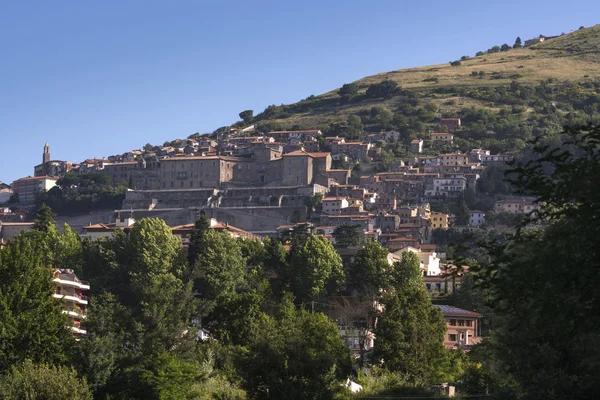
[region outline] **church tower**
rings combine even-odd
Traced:
[[[43,152],[43,160],[42,164],[45,164],[50,161],[50,148],[48,142],[46,142]]]

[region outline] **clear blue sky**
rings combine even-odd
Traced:
[[[121,153],[150,143],[157,144],[197,132],[208,132],[237,120],[239,111],[250,109],[260,112],[268,105],[294,102],[313,94],[319,94],[370,74],[409,67],[442,63],[506,42],[512,45],[517,35],[524,39],[543,34],[556,34],[600,22],[600,1],[472,1],[406,1],[402,0],[358,1],[309,0],[299,1],[241,1],[199,0],[7,1],[0,1],[0,181],[10,182],[17,178],[33,174],[33,166],[40,163],[43,144],[50,141],[52,158],[75,161]]]

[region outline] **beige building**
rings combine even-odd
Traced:
[[[433,145],[444,145],[449,144],[450,146],[453,142],[454,135],[450,133],[431,133],[431,140]]]
[[[444,343],[445,347],[450,348],[459,348],[468,349],[473,345],[481,341],[480,320],[483,316],[478,313],[447,305],[434,305],[433,307],[440,309],[443,315],[447,325],[447,331]]]
[[[431,212],[430,219],[430,220],[432,224],[432,229],[441,229],[445,230],[448,229],[448,219],[449,221],[448,214],[447,214],[439,212]]]
[[[18,179],[12,183],[12,189],[14,194],[17,195],[21,203],[33,203],[38,192],[48,191],[55,186],[58,179],[57,177],[43,176],[39,176],[37,177],[30,177]]]
[[[446,166],[465,166],[469,164],[469,156],[466,154],[439,154],[439,158],[441,165]]]
[[[313,181],[313,163],[314,157],[302,150],[292,152],[283,155],[283,172],[282,181],[283,185],[298,186],[303,186],[310,185]]]

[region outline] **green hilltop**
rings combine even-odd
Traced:
[[[566,124],[583,124],[600,121],[600,97],[597,93],[600,89],[600,24],[554,37],[528,47],[496,46],[473,57],[463,56],[445,64],[398,70],[369,76],[345,85],[341,91],[337,89],[287,105],[270,106],[250,120],[262,130],[281,129],[320,129],[327,135],[344,135],[357,138],[380,130],[398,130],[402,135],[404,146],[416,138],[428,139],[428,132],[444,130],[438,123],[440,117],[461,118],[463,125],[456,133],[457,147],[481,146],[504,152],[519,151],[524,146],[524,140],[540,135],[556,134]]]

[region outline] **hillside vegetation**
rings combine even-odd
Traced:
[[[362,135],[384,129],[394,129],[402,132],[404,145],[416,138],[427,139],[429,131],[443,131],[437,123],[441,117],[460,117],[464,126],[456,134],[458,148],[483,145],[499,151],[519,151],[525,141],[533,136],[559,133],[564,124],[599,122],[600,96],[596,95],[600,88],[600,24],[559,36],[529,47],[525,47],[499,46],[473,57],[464,56],[445,64],[399,70],[369,76],[318,96],[312,96],[293,104],[267,107],[263,112],[244,122],[255,122],[261,130],[318,128],[328,135],[344,135],[357,138]]]

